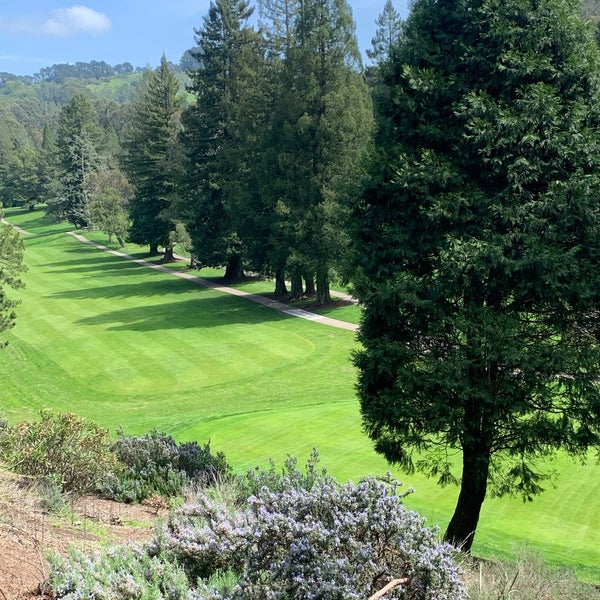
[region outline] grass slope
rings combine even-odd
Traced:
[[[26,261],[29,267],[16,327],[6,335],[11,345],[0,352],[2,379],[0,406],[10,421],[34,418],[40,408],[76,412],[114,430],[121,425],[127,433],[140,434],[154,428],[173,434],[179,440],[211,441],[213,450],[223,450],[237,470],[243,471],[272,457],[280,464],[289,452],[303,461],[314,445],[319,448],[323,464],[339,479],[357,478],[367,473],[383,474],[388,468],[362,433],[354,386],[355,374],[349,359],[356,342],[353,333],[289,317],[239,298],[228,296],[106,254],[65,235],[66,226],[45,224],[39,212],[33,212],[7,211],[9,220],[34,234],[26,237]],[[485,556],[508,555],[514,542],[527,542],[541,551],[548,560],[573,565],[587,580],[600,581],[600,493],[599,467],[594,463],[583,467],[559,458],[556,486],[530,504],[508,499],[486,501],[473,551]],[[401,477],[417,491],[405,503],[425,514],[431,523],[446,525],[456,500],[456,488],[442,489],[420,476]]]

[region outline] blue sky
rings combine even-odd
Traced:
[[[82,0],[81,4],[63,0],[0,0],[0,72],[8,72],[20,75],[32,75],[44,67],[57,63],[88,62],[92,60],[102,60],[112,65],[129,62],[136,66],[157,66],[163,53],[176,64],[185,50],[194,46],[194,28],[202,25],[202,17],[208,12],[209,0]],[[357,27],[357,35],[363,56],[376,29],[375,21],[386,0],[349,0]],[[394,6],[404,19],[408,13],[408,0],[393,0]]]

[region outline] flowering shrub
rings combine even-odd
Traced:
[[[222,453],[212,455],[209,443],[202,447],[195,442],[189,442],[178,445],[172,437],[156,431],[140,437],[126,436],[121,435],[113,445],[112,450],[124,468],[120,470],[103,490],[105,495],[118,501],[139,502],[154,495],[166,497],[181,496],[186,483],[190,481],[199,482],[205,485],[216,480],[219,476],[228,472],[229,467]]]
[[[67,560],[55,558],[51,560],[50,586],[55,598],[70,600],[89,598],[101,599],[144,600],[364,600],[394,580],[403,580],[401,585],[387,592],[385,599],[424,600],[462,600],[465,596],[451,547],[438,541],[435,530],[426,527],[423,518],[404,508],[398,482],[390,477],[383,479],[367,478],[359,482],[340,485],[317,468],[318,455],[315,451],[309,460],[305,474],[300,473],[293,458],[289,458],[282,473],[277,475],[273,464],[268,471],[252,471],[244,481],[231,480],[214,488],[201,488],[195,501],[174,513],[148,546],[141,548],[116,548],[88,558],[77,552]],[[157,456],[174,456],[174,446],[166,439]],[[254,491],[240,503],[241,494],[250,489]]]
[[[237,576],[237,582],[227,593],[205,586],[192,594],[193,598],[240,600],[293,599],[363,600],[396,578],[406,578],[406,584],[387,593],[386,598],[401,598],[409,600],[457,600],[465,596],[450,546],[438,542],[434,530],[426,528],[422,518],[404,508],[398,493],[398,482],[390,479],[383,481],[370,477],[357,484],[336,485],[330,478],[319,478],[310,490],[291,486],[281,491],[271,491],[265,486],[248,499],[245,510],[234,512],[202,493],[196,505],[183,507],[168,523],[162,534],[155,541],[151,552],[171,554],[193,580],[199,577],[205,580],[218,572],[233,571]]]
[[[88,556],[78,551],[72,551],[68,560],[52,554],[49,558],[50,568],[49,586],[55,599],[74,600],[94,599],[99,600],[151,600],[188,600],[190,588],[185,574],[175,565],[158,556],[151,557],[142,547],[130,546],[116,547]]]
[[[244,479],[241,483],[241,490],[245,494],[244,499],[259,492],[264,487],[274,492],[281,492],[287,489],[300,489],[311,490],[318,481],[326,479],[332,481],[325,468],[319,468],[320,458],[318,450],[314,447],[305,466],[305,472],[300,471],[297,466],[297,458],[289,454],[280,473],[276,469],[275,462],[271,458],[269,469],[262,469],[258,467],[248,471]]]

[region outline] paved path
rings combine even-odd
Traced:
[[[161,265],[137,258],[119,251],[113,250],[103,245],[93,242],[82,235],[74,232],[67,233],[80,241],[116,256],[124,258],[145,267],[151,268],[165,273],[185,279],[193,283],[243,298],[292,316],[320,323],[326,325],[350,331],[358,331],[358,325],[307,311],[299,308],[291,307],[284,303],[259,295],[226,286],[198,277],[186,272],[174,271]],[[28,235],[29,233],[21,228],[11,224],[2,217],[0,221],[15,228],[21,234]],[[347,294],[336,292],[336,295],[345,300],[353,301],[352,297]]]
[[[124,258],[145,267],[152,268],[159,271],[188,280],[193,283],[243,298],[292,316],[351,331],[358,331],[358,325],[344,321],[320,315],[298,308],[291,307],[281,302],[259,295],[226,286],[198,277],[186,272],[175,271],[161,265],[133,257],[120,251],[112,250],[105,246],[91,241],[82,235],[75,232],[68,232],[68,234],[83,242],[116,256]],[[344,299],[351,300],[349,294],[335,293]]]
[[[30,235],[29,232],[28,232],[21,228],[8,222],[6,219],[0,217],[0,221],[2,224],[9,225],[18,232],[23,235]]]

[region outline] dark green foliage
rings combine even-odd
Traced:
[[[55,415],[48,411],[42,411],[38,422],[22,422],[14,426],[0,429],[0,460],[14,472],[39,478],[58,485],[63,492],[84,493],[97,490],[117,467],[117,461],[111,449],[111,443],[107,430],[70,413],[59,414]]]
[[[263,227],[271,249],[271,265],[274,272],[286,270],[293,284],[292,295],[302,295],[301,277],[307,278],[307,287],[316,280],[317,303],[330,301],[329,282],[331,270],[338,266],[348,244],[345,225],[346,210],[362,178],[362,163],[370,143],[372,112],[369,95],[361,73],[361,66],[350,9],[346,1],[312,0],[303,3],[297,8],[284,44],[285,52],[274,91],[275,96],[273,113],[265,135],[261,185],[262,208],[258,213],[266,217]]]
[[[18,300],[9,298],[6,293],[6,288],[18,289],[24,286],[19,276],[26,270],[23,260],[24,245],[19,233],[9,225],[0,224],[0,332],[4,332],[14,326],[16,317],[15,308],[18,304]],[[0,343],[1,348],[4,344]]]
[[[171,436],[155,431],[140,437],[120,436],[111,448],[123,467],[115,475],[103,491],[105,495],[118,501],[131,502],[139,502],[154,495],[170,498],[182,495],[186,483],[194,483],[202,485],[210,485],[229,472],[229,467],[223,454],[219,453],[215,455],[211,453],[209,443],[202,447],[195,442],[178,444]]]
[[[88,195],[89,177],[100,165],[100,147],[101,133],[98,124],[98,118],[88,97],[82,93],[73,96],[70,102],[61,110],[56,143],[58,156],[58,175],[61,185],[59,197],[48,201],[48,212],[53,218],[61,220],[66,219],[78,228],[89,227],[91,222],[88,210]]]
[[[600,289],[599,150],[599,55],[589,29],[579,18],[577,4],[568,0],[478,0],[454,2],[416,1],[401,43],[383,69],[389,93],[382,96],[379,156],[371,184],[357,210],[355,290],[365,309],[359,337],[363,346],[354,359],[360,371],[358,387],[364,424],[378,451],[407,470],[420,469],[446,483],[461,480],[460,496],[445,538],[469,550],[486,493],[517,494],[528,500],[541,491],[546,474],[536,466],[537,460],[559,448],[584,459],[589,447],[600,445],[600,363],[598,306]],[[462,473],[455,473],[462,454]]]
[[[238,209],[244,210],[244,200],[249,194],[248,172],[256,152],[256,129],[262,121],[257,115],[262,104],[257,95],[261,90],[255,85],[261,69],[262,53],[260,36],[246,23],[254,10],[243,0],[217,0],[211,3],[202,27],[196,31],[198,46],[190,52],[200,67],[191,73],[190,89],[197,101],[184,112],[182,141],[187,153],[187,170],[182,188],[185,197],[179,212],[190,235],[199,264],[211,266],[226,265],[226,279],[235,280],[243,276],[243,263],[244,243],[239,230],[245,223]]]
[[[178,158],[177,138],[179,131],[179,114],[181,102],[178,96],[179,85],[175,76],[171,71],[164,55],[160,67],[149,75],[146,88],[140,101],[136,104],[130,129],[127,134],[124,145],[126,153],[122,161],[124,170],[135,188],[134,195],[130,205],[131,227],[129,237],[132,242],[149,245],[151,253],[156,253],[159,245],[170,249],[169,233],[175,228],[168,212],[174,192],[180,162]]]

